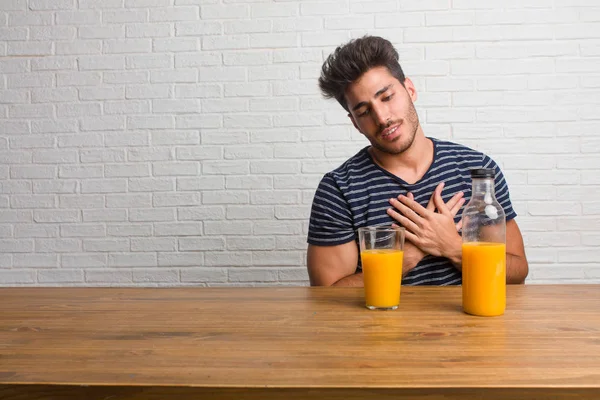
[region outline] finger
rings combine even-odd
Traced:
[[[446,201],[446,206],[452,211],[456,205],[464,195],[464,194],[462,191],[457,193],[447,202]]]
[[[463,222],[462,218],[456,225],[456,228],[457,232],[461,230],[462,228]]]
[[[460,198],[456,205],[453,206],[455,207],[450,208],[450,212],[452,216],[452,217],[456,216],[459,211],[464,204],[465,203],[465,199],[463,197],[461,200]]]
[[[442,182],[436,186],[436,188],[432,194],[426,207],[426,209],[430,210],[431,211],[435,211],[434,197],[435,193],[439,191],[441,193],[445,184],[446,183]]]
[[[407,218],[412,222],[421,228],[422,225],[422,220],[421,216],[416,213],[411,209],[407,206],[402,203],[397,199],[392,198],[389,202],[396,209],[392,211],[397,211],[403,216]],[[398,196],[401,198],[408,199],[404,196]]]
[[[418,232],[419,230],[419,226],[408,218],[398,212],[392,208],[388,208],[390,209],[387,209],[387,214],[395,220],[399,222],[404,228],[413,232]]]
[[[419,216],[425,218],[429,216],[432,212],[421,205],[417,202],[413,200],[410,200],[408,197],[400,195],[402,196],[397,197],[401,204],[402,204],[411,210]],[[404,215],[408,215],[400,209]]]
[[[440,213],[444,215],[451,216],[450,210],[448,208],[444,202],[440,194],[438,193],[434,193],[434,203],[439,213]]]
[[[416,246],[420,248],[419,243],[419,239],[416,235],[409,231],[405,231],[405,239],[409,241]]]
[[[414,196],[412,192],[408,192],[406,196],[409,198],[409,199],[414,200]]]

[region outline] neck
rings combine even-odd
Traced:
[[[426,173],[433,161],[433,145],[432,141],[426,138],[420,126],[415,135],[415,139],[410,147],[400,154],[391,154],[383,152],[371,146],[369,150],[371,155],[376,163],[381,167],[391,173],[399,177],[408,183],[415,183]]]

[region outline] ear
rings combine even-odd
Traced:
[[[417,98],[418,98],[416,89],[414,85],[414,84],[410,78],[406,78],[404,84],[404,86],[412,101],[416,103]]]
[[[348,113],[348,116],[352,122],[355,128],[361,133],[362,133],[362,132],[358,126],[355,119],[354,118],[351,113]]]

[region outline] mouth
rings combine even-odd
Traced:
[[[382,131],[380,137],[381,135],[381,138],[387,141],[391,141],[397,138],[400,134],[400,124],[399,124],[387,128]]]

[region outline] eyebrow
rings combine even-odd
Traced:
[[[374,98],[376,98],[380,96],[384,93],[391,88],[392,85],[391,84],[384,87],[375,93]],[[363,102],[365,101],[359,103],[352,108],[353,111],[355,111],[361,107],[367,105],[367,102]]]

